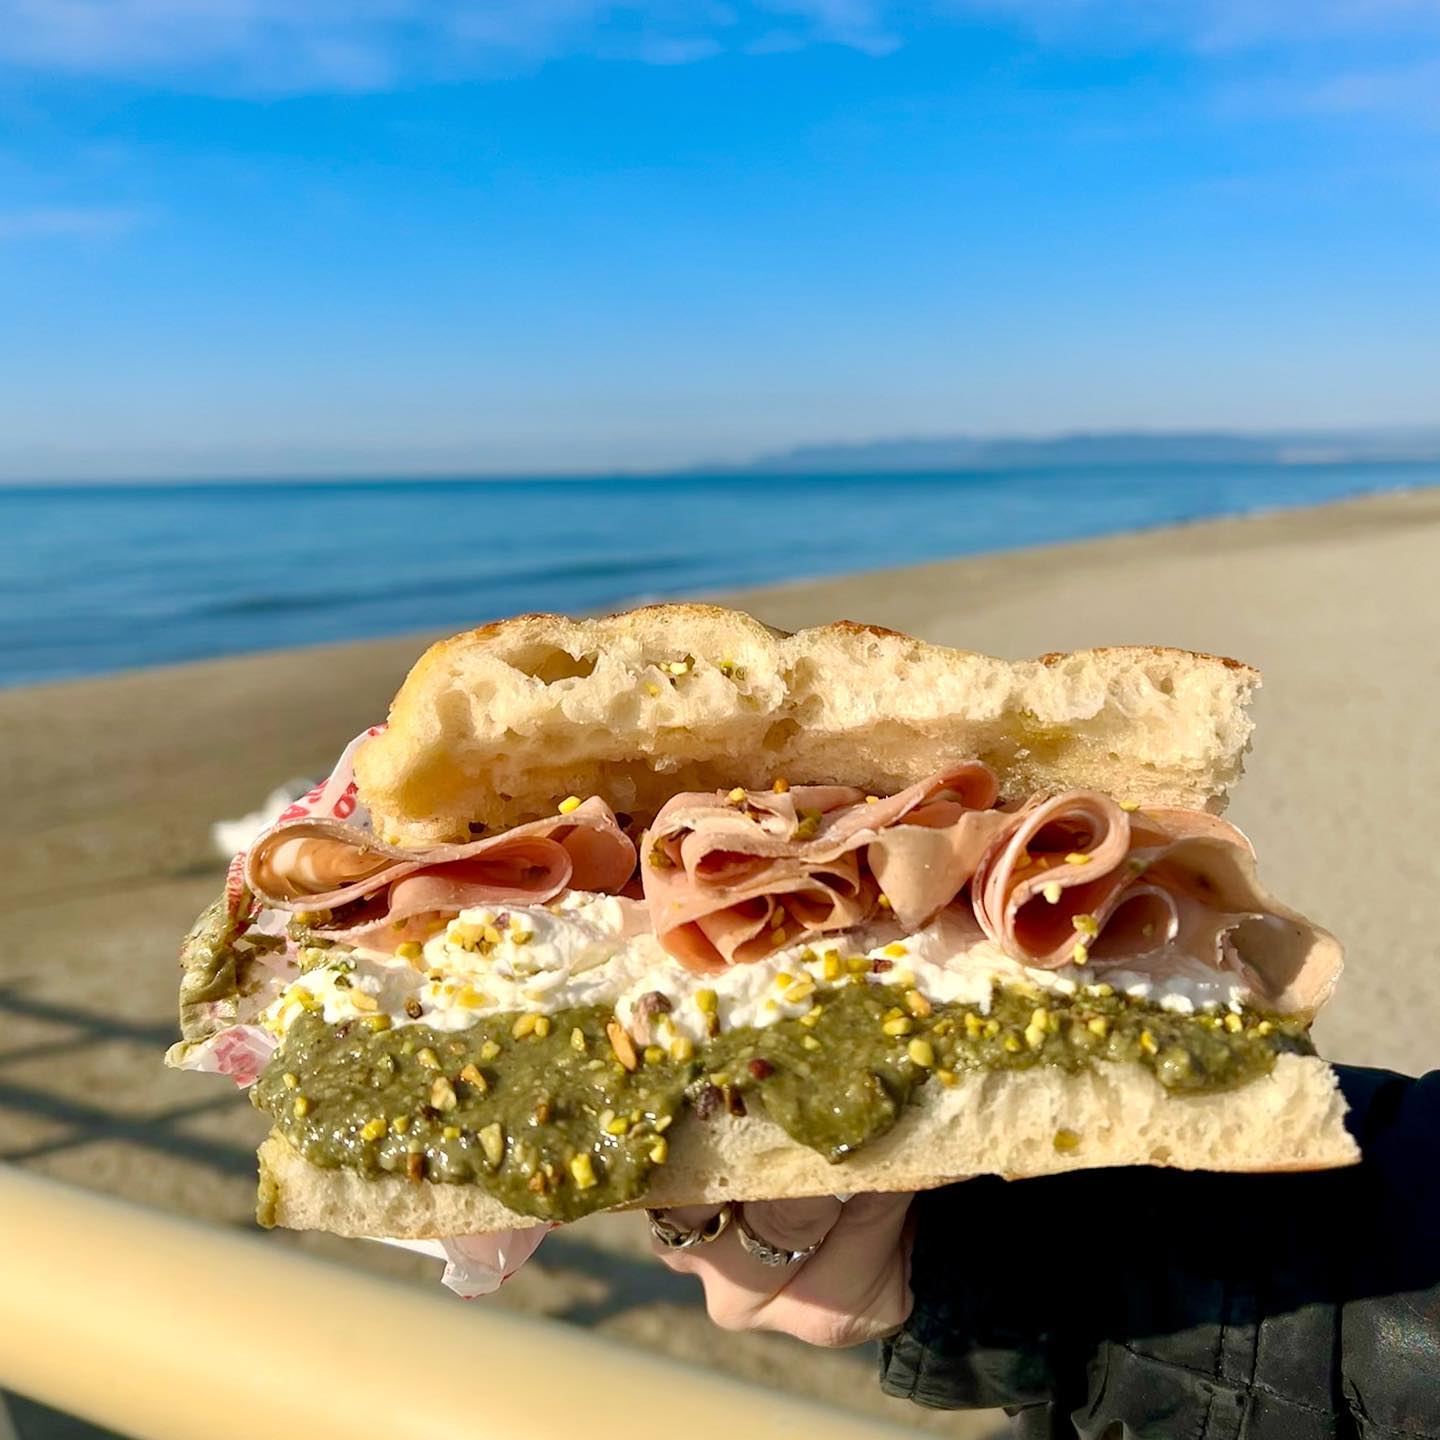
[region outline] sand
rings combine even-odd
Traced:
[[[843,616],[912,631],[932,640],[1016,657],[1105,643],[1166,643],[1239,656],[1265,671],[1254,750],[1229,816],[1252,835],[1274,890],[1340,934],[1351,957],[1338,997],[1316,1029],[1323,1050],[1335,1060],[1418,1071],[1436,1064],[1440,974],[1425,907],[1440,890],[1440,859],[1426,805],[1440,783],[1433,715],[1440,702],[1440,489],[756,591],[732,599],[786,629]],[[251,1152],[264,1126],[224,1081],[163,1071],[158,1056],[172,1037],[176,939],[216,890],[221,866],[210,849],[210,823],[250,811],[277,782],[322,774],[347,739],[377,717],[428,637],[423,636],[269,654],[0,693],[0,789],[7,813],[0,872],[0,1156],[75,1182],[228,1223],[247,1223],[253,1197]],[[494,1302],[552,1315],[945,1434],[990,1434],[994,1418],[933,1416],[878,1396],[867,1356],[808,1352],[775,1337],[714,1337],[688,1283],[650,1263],[632,1217],[600,1217],[555,1240]],[[359,1242],[287,1236],[276,1239],[430,1280],[430,1264]]]

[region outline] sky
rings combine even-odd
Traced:
[[[1440,0],[661,0],[0,0],[0,479],[657,469],[810,444],[894,436],[1143,428],[1355,426],[1440,422]]]

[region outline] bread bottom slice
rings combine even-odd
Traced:
[[[1344,1123],[1346,1106],[1333,1071],[1319,1058],[1281,1055],[1271,1074],[1235,1090],[1201,1095],[1171,1095],[1142,1066],[1102,1063],[1073,1074],[1055,1067],[968,1073],[950,1087],[928,1083],[892,1131],[836,1165],[791,1139],[763,1114],[686,1121],[671,1132],[670,1161],[657,1169],[641,1203],[656,1207],[717,1201],[774,1199],[822,1194],[925,1189],[983,1173],[1016,1179],[1105,1166],[1153,1165],[1195,1170],[1253,1172],[1325,1169],[1356,1163],[1360,1154]],[[547,1223],[509,1209],[478,1186],[365,1177],[348,1170],[319,1168],[308,1162],[276,1131],[259,1147],[261,1223],[354,1236],[420,1238],[468,1235]]]

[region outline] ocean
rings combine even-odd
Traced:
[[[0,487],[5,564],[0,572],[0,685],[17,685],[273,648],[428,630],[448,631],[524,610],[577,611],[1059,541],[1440,482],[1440,463],[1189,466],[906,474],[676,476],[614,479],[408,480]]]

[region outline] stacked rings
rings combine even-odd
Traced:
[[[732,1207],[727,1203],[704,1225],[697,1229],[687,1230],[667,1219],[662,1211],[647,1208],[646,1213],[652,1235],[665,1249],[682,1250],[693,1246],[712,1242],[724,1233],[730,1222]]]
[[[733,1223],[742,1248],[759,1263],[768,1267],[797,1264],[811,1257],[818,1250],[821,1240],[801,1250],[788,1250],[772,1245],[758,1236],[744,1221],[741,1205],[726,1202],[701,1228],[685,1229],[668,1219],[662,1211],[647,1209],[646,1213],[652,1235],[665,1249],[680,1250],[715,1241]]]

